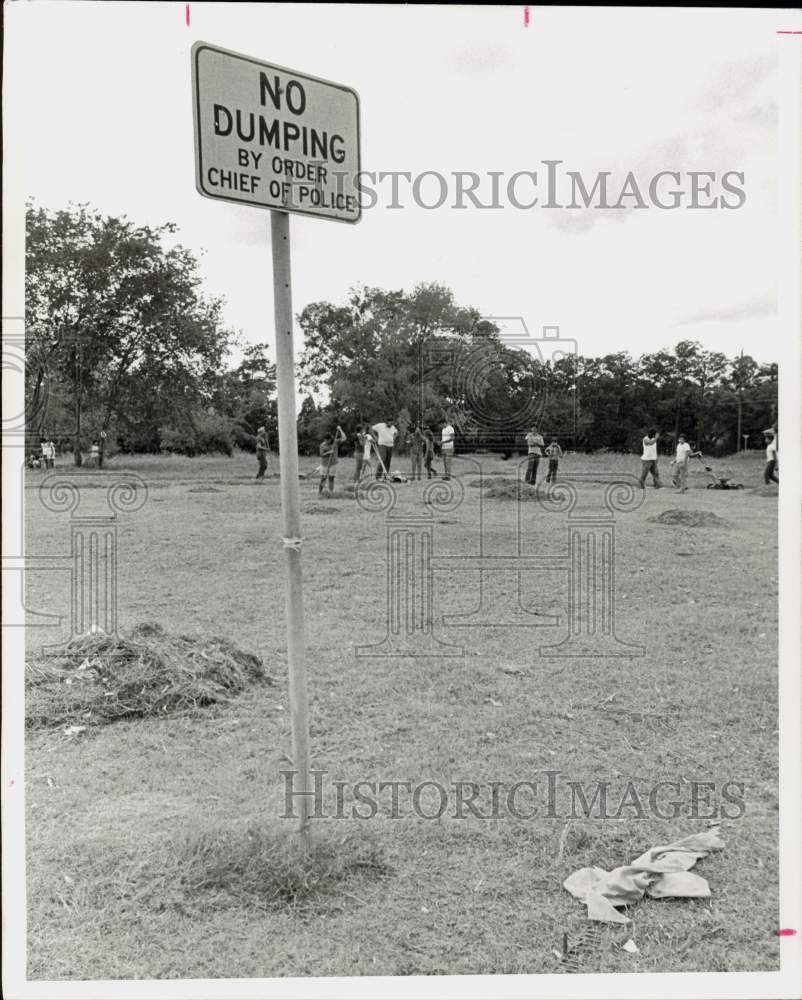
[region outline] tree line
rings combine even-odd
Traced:
[[[458,450],[488,449],[510,454],[522,448],[524,433],[535,425],[570,449],[625,451],[638,450],[645,428],[656,425],[668,443],[681,432],[710,454],[732,453],[744,445],[760,446],[762,430],[777,421],[777,364],[760,364],[747,354],[731,358],[690,341],[636,358],[624,351],[593,358],[570,352],[558,357],[505,342],[503,329],[471,307],[458,304],[449,288],[426,282],[409,291],[354,287],[344,303],[312,302],[297,316],[305,341],[298,368],[299,383],[306,395],[297,418],[300,451],[316,454],[322,436],[339,423],[350,436],[361,422],[394,421],[402,438],[414,423],[436,428],[448,420],[456,427]],[[105,217],[85,204],[53,212],[29,203],[26,217],[26,413],[32,445],[43,436],[72,451],[78,464],[90,443],[126,452],[232,453],[233,448],[254,449],[257,427],[266,426],[272,446],[277,446],[274,366],[266,344],[249,344],[222,323],[222,299],[204,294],[196,255],[178,243],[175,225],[139,226],[124,217]]]
[[[222,323],[222,299],[203,295],[196,256],[175,241],[175,225],[139,226],[124,218],[105,217],[84,204],[53,212],[29,203],[26,214],[26,427],[34,443],[43,436],[72,451],[77,465],[92,442],[98,441],[115,451],[142,452],[169,450],[190,454],[214,451],[230,454],[235,446],[253,448],[258,425],[276,423],[275,372],[266,344],[245,345]],[[228,364],[234,348],[240,348],[241,361],[235,365]]]
[[[593,358],[569,351],[557,357],[549,356],[554,343],[543,339],[527,349],[504,341],[504,331],[473,309],[459,306],[448,287],[423,283],[408,293],[372,288],[355,288],[342,306],[320,301],[307,306],[298,318],[306,341],[300,365],[300,382],[309,392],[299,416],[299,441],[311,452],[321,435],[340,423],[347,432],[362,421],[395,420],[402,437],[414,423],[436,428],[448,420],[457,430],[457,448],[466,451],[488,449],[508,453],[524,450],[524,435],[532,425],[572,450],[630,452],[639,451],[645,431],[654,425],[668,448],[682,433],[709,454],[729,454],[746,446],[761,447],[763,430],[777,422],[777,364],[761,364],[745,353],[732,358],[684,340],[673,348],[633,357],[626,351]],[[314,392],[327,389],[327,403],[315,402]]]

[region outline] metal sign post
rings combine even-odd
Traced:
[[[294,765],[299,783],[299,831],[303,846],[308,850],[311,791],[307,678],[305,658],[292,308],[289,212],[353,224],[361,218],[361,205],[357,196],[360,159],[358,94],[350,88],[198,41],[191,53],[196,190],[205,197],[270,209],[273,269],[281,491],[287,574],[286,602],[288,667]]]

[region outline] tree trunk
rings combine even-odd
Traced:
[[[81,406],[82,402],[81,397],[80,384],[76,389],[75,418],[75,434],[73,454],[74,454],[74,463],[76,467],[82,467],[81,440]]]
[[[677,391],[676,404],[676,408],[674,432],[674,439],[675,445],[679,435],[681,407],[681,388]]]

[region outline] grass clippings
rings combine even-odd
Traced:
[[[217,488],[213,486],[195,486],[189,488],[187,492],[192,493],[223,493],[224,491]]]
[[[779,494],[779,490],[777,485],[772,483],[773,484],[767,484],[759,485],[751,491],[753,495],[764,497],[770,497],[777,498]]]
[[[521,481],[509,479],[500,479],[487,485],[482,492],[482,497],[505,500],[528,501],[535,501],[539,498],[537,488]]]
[[[171,635],[157,624],[142,623],[126,637],[96,633],[77,637],[58,650],[31,655],[26,662],[26,727],[31,728],[55,727],[78,721],[87,726],[108,724],[120,719],[154,717],[228,702],[250,684],[269,681],[260,658],[240,649],[224,638]]]
[[[435,573],[433,601],[453,614],[471,614],[484,600],[561,617],[553,628],[450,627],[436,619],[437,638],[465,646],[466,657],[407,661],[403,671],[378,656],[370,670],[353,646],[382,642],[386,633],[387,516],[370,516],[356,503],[320,501],[341,514],[306,520],[316,548],[303,556],[314,761],[323,769],[325,821],[312,821],[312,839],[375,832],[394,875],[377,879],[368,867],[339,881],[321,880],[297,906],[253,902],[246,882],[229,872],[225,891],[212,887],[207,860],[190,863],[175,841],[183,833],[228,829],[238,848],[248,819],[291,835],[284,822],[289,723],[284,687],[251,687],[228,706],[95,728],[72,740],[56,730],[28,730],[25,760],[28,979],[32,980],[260,978],[265,977],[572,973],[668,973],[779,970],[777,728],[777,503],[751,493],[762,482],[763,454],[756,451],[731,461],[745,491],[647,492],[642,508],[616,517],[616,631],[621,640],[648,643],[648,655],[632,661],[636,684],[615,658],[539,658],[536,651],[565,637],[568,594],[561,577]],[[236,505],[211,494],[192,498],[206,521],[186,517],[186,486],[255,473],[252,454],[230,458],[132,457],[130,466],[168,498],[121,520],[120,609],[124,627],[155,618],[173,633],[223,634],[263,656],[268,670],[286,647],[285,574],[278,569],[282,515],[276,486],[238,490]],[[637,908],[633,956],[607,928],[599,949],[583,941],[588,922],[562,887],[567,870],[599,865],[609,870],[650,844],[669,843],[687,831],[695,781],[715,782],[715,791],[700,785],[702,816],[726,810],[735,849],[704,861],[714,897]],[[399,818],[391,819],[391,788],[377,795],[381,811],[370,821],[351,818],[356,782],[396,779],[450,783],[468,778],[481,784],[476,808],[492,818],[491,782],[503,781],[499,821],[472,816],[469,787],[463,819],[457,819],[454,793],[444,816],[430,822],[415,816],[408,793],[399,787]],[[436,536],[438,557],[473,555],[514,551],[516,533],[511,502],[481,502],[481,491],[467,489],[457,512],[437,511],[465,526]],[[66,524],[37,500],[41,474],[26,473],[26,552],[56,552]],[[70,612],[69,573],[26,573],[26,606]],[[713,511],[733,523],[731,528],[657,530],[647,519],[676,504]],[[614,471],[640,473],[640,455],[567,456],[559,472],[600,478]],[[564,553],[567,517],[531,518],[526,525],[526,552]],[[303,502],[316,499],[318,456],[301,456]],[[627,805],[615,819],[620,793],[633,775],[648,817]],[[397,490],[396,514],[420,516],[420,489]],[[28,629],[30,647],[64,640],[62,627]],[[523,822],[506,812],[507,791],[518,780],[538,782],[516,795]],[[745,786],[743,816],[719,794],[732,781]],[[545,768],[559,770],[555,814],[547,814]],[[335,779],[346,782],[344,819],[335,819]],[[610,782],[608,820],[598,819],[600,782]],[[516,474],[515,463],[490,458],[481,470]],[[586,814],[568,781],[583,789],[593,815]],[[574,812],[561,860],[557,863],[562,829]],[[694,547],[696,558],[673,557]]]
[[[499,480],[511,482],[515,481],[510,478],[506,473],[498,472],[487,473],[478,478],[472,480],[467,483],[468,486],[477,488],[489,486],[493,480]]]
[[[326,514],[326,515],[339,513],[342,508],[335,506],[328,506],[324,503],[316,502],[309,502],[303,506],[302,513],[311,515],[322,514]],[[319,498],[324,500],[328,498],[324,497]]]
[[[729,522],[710,511],[679,509],[669,509],[656,516],[649,519],[652,523],[679,525],[687,527],[729,527]]]

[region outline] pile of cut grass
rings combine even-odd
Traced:
[[[507,479],[500,479],[487,485],[482,492],[483,497],[503,500],[534,501],[538,500],[538,492],[537,488],[519,480]]]
[[[673,525],[679,525],[687,527],[727,527],[729,523],[711,511],[678,509],[669,509],[656,516],[648,519],[653,523]]]
[[[769,484],[763,484],[758,486],[751,491],[755,495],[765,497],[772,497],[777,498],[779,494],[778,484],[771,483]]]
[[[508,482],[517,481],[511,479],[506,473],[496,472],[491,473],[483,473],[481,477],[468,482],[467,485],[471,487],[484,487],[492,485],[492,480],[502,480]]]
[[[217,637],[208,638],[169,634],[158,624],[142,623],[126,637],[97,633],[77,637],[60,649],[31,655],[26,662],[26,727],[43,728],[78,722],[85,726],[106,724],[122,719],[160,716],[228,702],[250,684],[273,681],[266,674],[261,660],[253,654],[245,652],[226,639]]]
[[[336,839],[313,828],[308,852],[291,830],[268,830],[253,822],[238,831],[224,826],[176,836],[146,852],[145,846],[121,855],[106,848],[101,854],[88,846],[72,856],[70,886],[76,902],[109,904],[151,912],[175,911],[190,916],[202,916],[205,911],[239,908],[266,911],[294,908],[309,910],[324,905],[327,899],[346,896],[344,885],[363,878],[377,879],[391,874],[377,841],[365,832]]]
[[[302,509],[302,513],[309,515],[323,514],[327,515],[339,513],[342,508],[337,506],[328,506],[324,503],[316,502],[307,502]],[[325,496],[319,499],[327,499]]]

